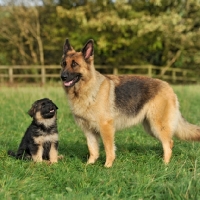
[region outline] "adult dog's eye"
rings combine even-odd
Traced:
[[[65,62],[67,61],[63,61],[61,64],[62,67],[65,67],[67,63]]]
[[[73,68],[77,66],[79,64],[77,63],[73,60],[71,64],[72,69]]]

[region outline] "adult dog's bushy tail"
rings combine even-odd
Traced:
[[[179,118],[178,124],[175,134],[175,136],[182,140],[199,141],[200,141],[200,126],[195,125],[190,123],[187,121],[180,115]]]

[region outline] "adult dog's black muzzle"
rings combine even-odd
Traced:
[[[68,77],[69,77],[69,73],[67,72],[63,72],[62,71],[61,76],[62,81],[67,81]]]
[[[64,70],[61,74],[61,78],[65,86],[66,87],[70,87],[75,85],[75,83],[76,83],[80,80],[81,76],[81,74],[79,73],[69,73],[65,71]]]

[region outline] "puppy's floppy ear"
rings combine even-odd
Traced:
[[[36,105],[34,104],[33,104],[29,111],[28,110],[28,114],[31,116],[29,117],[33,117],[35,113],[35,109]]]

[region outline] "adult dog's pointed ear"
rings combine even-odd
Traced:
[[[81,52],[82,52],[85,60],[86,60],[91,56],[94,54],[94,41],[92,39],[88,40],[88,41],[83,48]]]
[[[67,38],[63,47],[63,54],[66,54],[69,50],[73,50],[73,47],[70,45],[69,40],[68,38]]]

